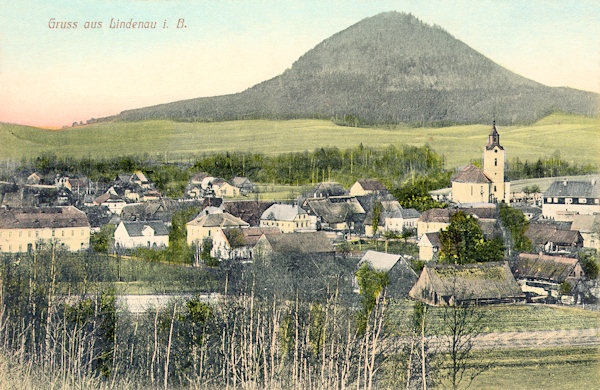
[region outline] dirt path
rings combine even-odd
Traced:
[[[475,349],[510,349],[533,348],[579,347],[589,347],[600,346],[600,329],[578,329],[574,330],[548,330],[492,333],[480,335],[475,342]]]

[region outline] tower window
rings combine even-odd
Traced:
[[[495,158],[494,161],[494,166],[497,166],[497,158]]]

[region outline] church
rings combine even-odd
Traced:
[[[463,168],[451,178],[452,188],[452,201],[460,204],[509,202],[510,189],[509,182],[504,181],[505,152],[500,143],[500,137],[494,121],[489,136],[488,143],[484,146],[483,153],[483,170],[472,164],[467,165]]]

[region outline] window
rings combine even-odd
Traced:
[[[585,198],[579,198],[579,203],[582,204],[587,204],[587,199]]]
[[[495,158],[494,161],[494,166],[497,166],[497,158]]]

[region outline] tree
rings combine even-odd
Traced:
[[[441,259],[448,263],[462,264],[476,262],[477,244],[483,240],[483,235],[480,227],[479,227],[475,218],[460,211],[451,217],[449,226],[440,233],[441,249]]]
[[[382,290],[388,285],[389,279],[387,272],[383,271],[377,271],[371,268],[368,263],[364,262],[359,268],[356,273],[356,277],[360,288],[361,301],[362,309],[358,316],[358,326],[360,333],[364,333],[371,312],[375,306],[378,297]]]
[[[378,201],[376,201],[373,207],[372,225],[373,235],[376,235],[379,225],[381,217],[381,203]]]
[[[90,237],[91,244],[94,251],[101,253],[106,253],[113,247],[114,239],[114,233],[116,226],[112,224],[108,224],[101,227],[100,232],[92,233]]]
[[[527,252],[531,250],[532,246],[530,239],[525,234],[529,226],[529,222],[523,213],[519,210],[510,207],[502,203],[499,206],[499,215],[501,222],[511,233],[514,243],[514,250],[522,252]]]
[[[464,264],[478,262],[499,261],[503,259],[504,255],[504,248],[502,240],[498,239],[485,240],[482,231],[474,217],[463,212],[459,211],[452,216],[450,225],[440,233],[440,239],[442,246],[440,253],[440,259],[444,262],[454,264]]]
[[[472,301],[462,288],[456,282],[456,273],[453,280],[452,295],[456,299],[448,305],[442,308],[442,319],[437,334],[442,337],[442,343],[448,358],[446,369],[442,369],[440,373],[440,379],[445,382],[449,382],[451,388],[455,390],[462,386],[466,388],[471,384],[474,378],[484,371],[490,368],[491,363],[478,363],[472,354],[476,339],[485,330],[484,317],[484,312],[478,304]],[[452,268],[449,272],[460,272],[459,270]]]
[[[599,267],[594,255],[589,252],[579,252],[579,260],[587,278],[593,280],[598,278],[599,271]]]

